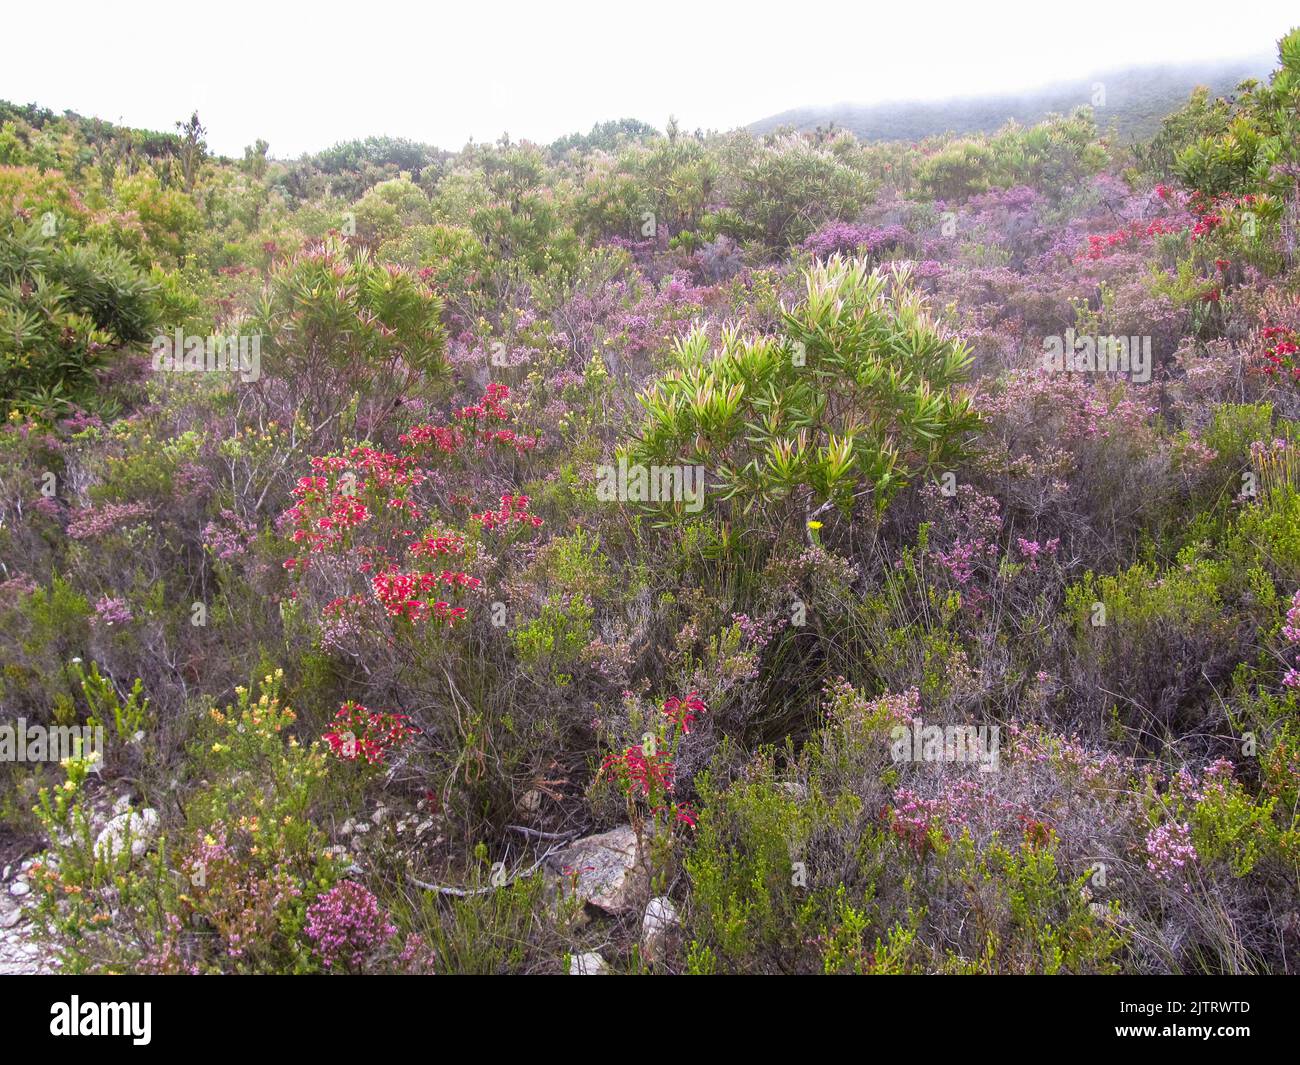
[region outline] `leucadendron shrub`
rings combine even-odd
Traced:
[[[108,366],[113,357],[147,340],[155,318],[153,283],[119,251],[92,244],[66,244],[39,219],[28,226],[20,222],[0,226],[0,412],[18,411],[48,419],[70,410],[73,404],[103,408],[106,399],[97,385],[97,373]]]
[[[307,423],[306,444],[317,447],[334,445],[350,432],[362,437],[379,429],[418,388],[439,380],[445,370],[445,335],[442,300],[420,276],[394,265],[379,265],[364,251],[353,253],[338,244],[324,243],[275,266],[260,298],[239,331],[260,338],[260,374],[251,389],[268,416],[290,425],[299,417]]]
[[[856,512],[879,516],[900,488],[918,478],[949,469],[966,454],[968,437],[980,422],[962,387],[972,362],[968,348],[940,324],[902,270],[892,273],[837,256],[805,271],[806,298],[784,313],[782,335],[745,338],[727,329],[716,347],[707,331],[697,329],[676,345],[677,367],[639,397],[649,417],[628,451],[630,460],[644,465],[704,466],[710,499],[725,503],[728,514],[746,514],[777,527],[834,511],[847,520]]]

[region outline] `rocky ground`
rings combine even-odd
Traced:
[[[24,840],[9,838],[0,854],[6,862],[0,870],[0,975],[24,975],[53,974],[57,969],[57,963],[50,955],[48,947],[38,939],[31,913],[36,898],[26,873],[36,860],[41,841],[29,838]],[[132,853],[138,857],[144,853],[157,832],[158,816],[154,810],[131,811],[129,796],[122,795],[113,800],[112,794],[104,793],[92,805],[91,822],[97,852],[117,854],[126,846],[129,838]],[[44,859],[53,866],[57,858],[49,856]]]
[[[54,971],[54,966],[37,940],[28,912],[33,901],[32,890],[24,874],[32,864],[32,858],[18,864],[5,866],[0,881],[0,975],[26,975],[47,974]]]

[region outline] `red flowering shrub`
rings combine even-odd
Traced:
[[[1257,372],[1272,378],[1281,375],[1295,381],[1300,379],[1300,332],[1281,326],[1271,326],[1264,329],[1261,335],[1266,346],[1262,354],[1252,367]]]
[[[337,711],[331,728],[323,734],[323,738],[333,753],[344,761],[363,761],[369,765],[383,765],[390,753],[403,747],[420,731],[409,724],[409,716],[373,711],[355,701],[347,701]]]
[[[417,532],[414,526],[426,520],[437,498],[420,498],[431,473],[420,464],[422,456],[457,455],[469,439],[479,448],[507,445],[522,453],[536,442],[517,437],[513,431],[483,427],[507,419],[508,387],[490,383],[481,402],[456,410],[452,416],[466,427],[417,425],[399,437],[408,454],[396,454],[362,444],[342,454],[311,458],[312,475],[300,478],[292,491],[296,502],[282,517],[292,543],[305,547],[307,553],[288,558],[283,565],[302,579],[313,570],[313,560],[327,557],[332,561],[319,578],[331,588],[324,610],[326,644],[335,645],[349,632],[358,636],[365,609],[365,595],[338,587],[353,574],[363,576],[382,615],[416,624],[431,620],[452,625],[467,618],[467,607],[452,603],[452,595],[479,590],[482,580],[461,570],[410,568],[408,559],[430,560],[462,555],[466,548],[466,535],[436,527]],[[528,497],[504,493],[500,510],[471,515],[486,530],[517,524],[538,528],[543,518],[530,513]]]

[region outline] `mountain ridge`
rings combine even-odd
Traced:
[[[930,136],[994,131],[1010,120],[1029,125],[1052,113],[1067,113],[1080,106],[1092,106],[1097,84],[1104,90],[1104,102],[1092,108],[1103,129],[1114,124],[1122,139],[1129,140],[1152,136],[1165,116],[1178,108],[1198,85],[1206,85],[1214,95],[1231,95],[1244,78],[1265,78],[1273,62],[1268,52],[1255,55],[1217,62],[1159,64],[1133,69],[1100,71],[1080,78],[1057,81],[1014,92],[945,98],[936,100],[902,99],[872,103],[841,102],[792,108],[754,121],[744,128],[759,135],[792,127],[802,133],[829,126],[845,129],[866,140],[920,140]]]

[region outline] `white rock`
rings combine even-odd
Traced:
[[[132,857],[138,858],[143,856],[157,835],[160,819],[155,809],[146,808],[138,813],[128,812],[111,819],[96,839],[95,852],[98,857],[116,857],[124,849],[129,834]]]
[[[590,952],[571,956],[569,974],[574,975],[609,975],[608,963],[599,952]]]
[[[680,923],[676,909],[671,899],[664,897],[655,897],[648,903],[643,919],[643,953],[646,959],[652,963],[662,960],[664,949],[671,935]]]
[[[17,880],[10,887],[10,894],[14,897],[22,897],[28,894],[31,889],[29,884],[21,880]]]

